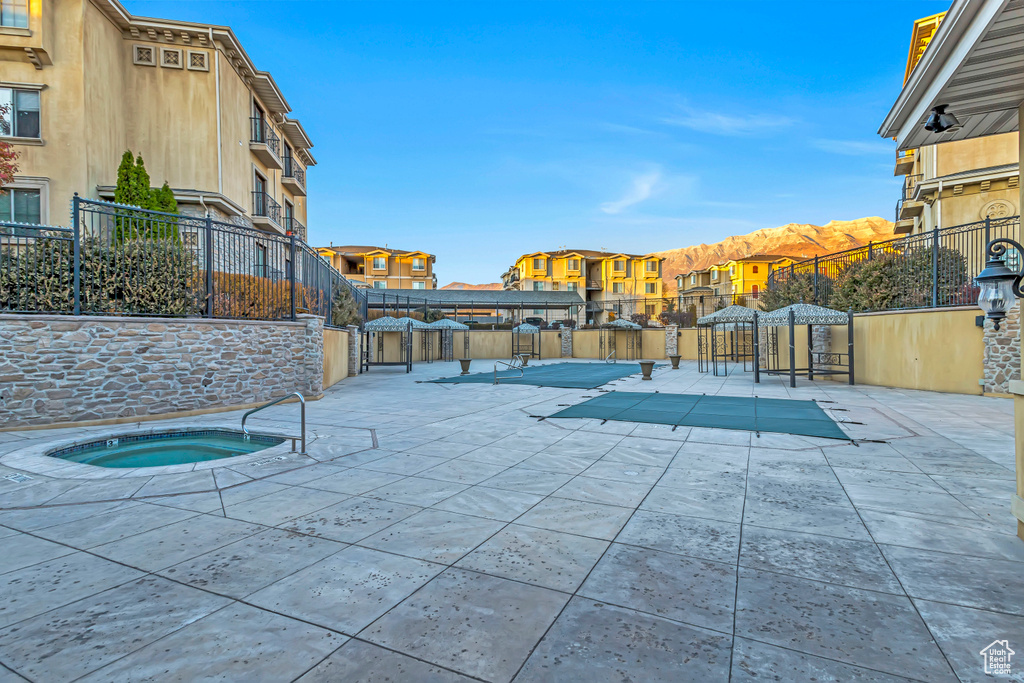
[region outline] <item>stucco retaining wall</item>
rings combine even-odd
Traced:
[[[301,316],[298,322],[25,315],[0,315],[0,343],[4,350],[0,360],[0,428],[131,417],[247,404],[268,400],[296,390],[309,397],[322,394],[324,377],[323,319],[315,316]]]

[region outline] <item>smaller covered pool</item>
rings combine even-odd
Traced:
[[[109,468],[130,468],[175,465],[208,461],[248,454],[281,444],[286,440],[278,437],[250,434],[222,429],[174,431],[167,432],[116,436],[51,451],[47,455],[78,463]]]

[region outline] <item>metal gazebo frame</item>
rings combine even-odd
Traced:
[[[622,318],[612,321],[599,327],[599,357],[610,363],[614,363],[620,359],[618,352],[617,335],[622,332],[626,332],[626,343],[625,356],[621,357],[622,360],[638,360],[642,358],[642,326]]]
[[[440,338],[440,360],[445,361],[454,361],[454,332],[458,330],[463,332],[463,358],[468,360],[470,352],[470,347],[469,326],[447,318],[442,318],[431,323],[427,326],[433,330],[438,331]]]
[[[412,371],[412,332],[414,328],[414,319],[405,317],[401,319],[385,316],[365,323],[363,333],[362,371],[367,372],[370,366],[405,366],[407,373]],[[384,335],[388,333],[398,333],[402,334],[400,346],[406,359],[399,361],[384,361]],[[371,360],[371,341],[374,337],[377,342],[377,349],[376,360]]]
[[[743,371],[757,371],[756,357],[757,335],[755,323],[757,311],[741,305],[732,305],[697,319],[698,329],[698,372],[711,372],[716,376],[728,376],[728,361],[743,365]]]
[[[813,381],[815,375],[834,376],[847,376],[849,385],[855,385],[855,368],[853,312],[843,312],[814,305],[801,303],[792,305],[773,311],[755,316],[755,383],[760,383],[760,374],[790,377],[790,387],[796,387],[796,376],[804,376]],[[847,327],[848,346],[847,353],[834,353],[830,351],[814,351],[813,329],[815,325],[843,325]],[[796,356],[795,331],[797,325],[807,325],[807,366],[802,368],[797,366]],[[789,337],[789,366],[786,370],[780,367],[777,329],[781,327],[788,327]],[[766,343],[768,352],[766,356],[768,367],[760,368],[760,343],[757,332],[760,327],[767,328]]]
[[[536,357],[539,361],[541,358],[541,332],[539,327],[528,323],[522,323],[512,328],[512,357],[519,356]],[[528,335],[529,339],[529,346],[524,345],[522,338],[523,335]]]

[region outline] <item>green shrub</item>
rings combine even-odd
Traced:
[[[361,326],[363,321],[354,297],[348,287],[340,284],[333,297],[331,311],[331,325],[338,327],[345,327],[350,325]]]

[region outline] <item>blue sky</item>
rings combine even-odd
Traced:
[[[272,73],[314,142],[318,166],[309,172],[309,236],[315,244],[378,244],[434,252],[439,281],[494,282],[519,254],[564,246],[643,253],[700,243],[790,222],[815,223],[879,215],[891,220],[900,182],[893,178],[894,143],[878,138],[875,131],[900,89],[913,19],[947,10],[949,2],[620,2],[616,3],[258,2],[174,2],[130,0],[124,4],[135,14],[230,25],[259,68]]]

